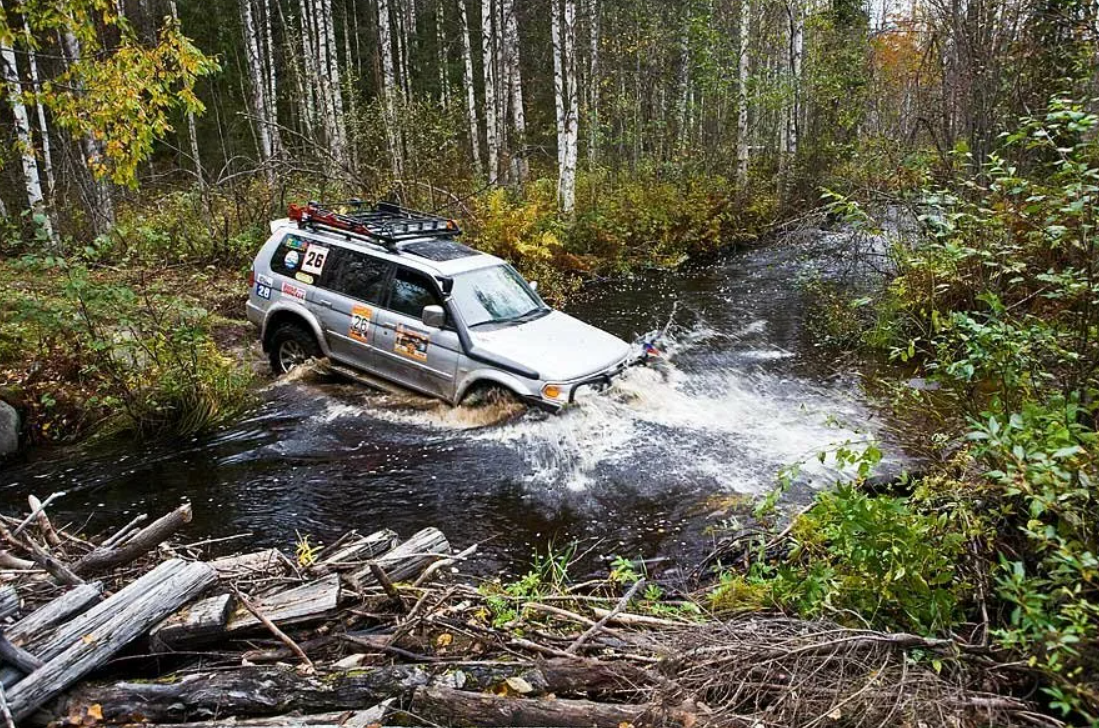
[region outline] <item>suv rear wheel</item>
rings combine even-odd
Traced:
[[[323,355],[313,333],[300,324],[294,323],[287,323],[279,326],[272,335],[269,350],[270,363],[273,371],[279,374],[285,373],[311,359],[318,359]]]

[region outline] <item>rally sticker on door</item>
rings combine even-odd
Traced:
[[[366,344],[369,330],[369,325],[373,312],[371,308],[363,306],[352,306],[351,317],[348,334],[351,338]]]
[[[306,289],[287,282],[284,282],[281,287],[281,291],[283,295],[286,295],[305,302],[307,293]]]
[[[425,333],[399,324],[396,329],[396,335],[394,345],[394,351],[399,354],[418,361],[426,362],[428,358],[429,335]]]
[[[315,275],[321,274],[330,249],[311,244],[307,249],[305,253],[304,261],[301,268],[304,273]]]

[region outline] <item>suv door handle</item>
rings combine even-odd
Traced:
[[[318,305],[327,308],[332,308],[332,302],[327,300],[321,299],[315,299],[314,302]]]

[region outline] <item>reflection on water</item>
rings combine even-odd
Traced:
[[[27,493],[69,492],[57,505],[57,517],[96,529],[120,523],[140,512],[159,513],[186,499],[194,503],[195,521],[187,532],[196,539],[251,534],[224,547],[289,544],[299,532],[330,540],[352,527],[364,531],[385,526],[403,533],[437,524],[459,545],[485,541],[486,567],[515,564],[549,541],[599,540],[595,553],[650,557],[664,554],[688,563],[705,548],[705,502],[714,494],[758,494],[773,486],[776,471],[786,463],[805,461],[799,490],[828,485],[838,476],[834,466],[813,456],[843,442],[863,442],[875,435],[874,415],[859,398],[857,382],[822,359],[804,330],[803,301],[797,282],[836,238],[819,235],[802,242],[738,253],[717,264],[674,274],[655,273],[592,289],[568,307],[571,313],[628,339],[666,325],[674,308],[665,360],[655,367],[632,369],[609,390],[558,416],[494,406],[458,409],[411,395],[381,394],[302,370],[266,387],[262,405],[249,417],[212,436],[142,449],[122,447],[83,454],[42,453],[34,462],[0,472],[0,497],[8,507],[22,507]]]

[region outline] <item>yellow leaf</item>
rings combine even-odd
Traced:
[[[436,639],[436,647],[440,648],[444,648],[448,646],[452,643],[453,639],[453,635],[449,633],[444,633],[439,635]]]

